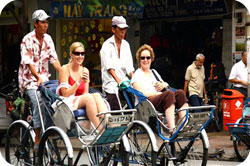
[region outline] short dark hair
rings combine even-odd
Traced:
[[[116,29],[117,27],[117,25],[112,25],[112,27]]]
[[[244,50],[241,54],[242,57],[246,51]]]
[[[35,23],[38,24],[39,20],[34,20]],[[36,28],[34,24],[33,23],[34,29]]]

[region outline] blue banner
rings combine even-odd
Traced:
[[[128,17],[133,17],[142,18],[143,14],[143,7],[136,3],[131,3],[127,5],[123,4],[117,6],[103,5],[96,5],[92,7],[96,10],[92,11],[88,9],[86,4],[79,5],[77,2],[68,2],[70,1],[64,2],[52,1],[50,7],[50,15],[54,18],[111,18],[116,15],[120,15]]]
[[[190,17],[199,16],[220,15],[227,14],[227,9],[226,4],[224,0],[147,0],[145,5],[143,18],[167,18],[171,19],[172,18],[179,18]]]

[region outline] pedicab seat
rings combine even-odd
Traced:
[[[80,108],[82,109],[78,109],[74,111],[73,112],[75,117],[80,117],[85,116],[86,117],[87,116],[86,111],[84,108]]]
[[[47,82],[46,81],[45,85],[47,88],[55,94],[56,94],[56,89],[58,85],[58,80],[51,80]],[[79,109],[78,109],[74,111],[73,112],[75,117],[87,117],[86,110],[83,108]]]

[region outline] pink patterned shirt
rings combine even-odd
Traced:
[[[23,39],[21,45],[21,60],[19,69],[19,73],[18,77],[19,81],[19,86],[20,92],[22,92],[23,93],[25,89],[36,89],[38,88],[37,84],[37,80],[33,75],[29,69],[28,64],[33,64],[36,70],[39,75],[43,80],[44,81],[48,81],[50,76],[48,63],[49,61],[52,65],[58,58],[57,57],[57,53],[56,53],[53,41],[50,35],[46,34],[44,34],[44,39],[43,41],[41,51],[39,48],[40,43],[39,42],[36,37],[35,30],[26,35]]]

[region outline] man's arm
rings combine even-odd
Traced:
[[[111,76],[112,74],[112,76],[119,85],[121,84],[121,81],[117,76],[114,69],[109,69],[108,71]]]
[[[230,79],[229,82],[237,84],[241,84],[245,86],[248,86],[248,82],[247,81],[239,80],[235,78],[234,79]]]
[[[204,91],[205,104],[207,104],[208,103],[208,99],[206,90],[205,86],[205,82],[204,81],[203,93]]]
[[[190,81],[186,80],[185,79],[184,90],[185,96],[187,91],[187,90],[189,82]]]
[[[191,79],[191,73],[190,68],[189,66],[186,70],[185,76],[185,80],[184,89],[183,88],[184,91],[185,96],[187,93],[189,83]]]
[[[39,87],[40,84],[44,85],[44,82],[43,81],[37,72],[35,68],[32,64],[28,64],[29,69],[33,75],[37,80],[37,84]]]
[[[133,75],[134,72],[130,72],[130,79],[132,79]]]
[[[58,72],[60,72],[61,68],[61,65],[59,61],[57,59],[53,64],[54,69]]]
[[[238,71],[237,70],[236,63],[232,68],[230,73],[228,81],[231,83],[237,84],[241,84],[245,86],[248,86],[248,82],[246,81],[241,80],[237,79]]]

